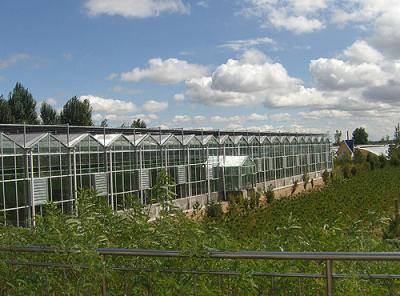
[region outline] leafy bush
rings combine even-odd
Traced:
[[[273,186],[271,183],[267,188],[267,189],[264,193],[264,195],[268,204],[270,204],[274,201],[275,195],[273,190]]]
[[[216,203],[213,201],[212,201],[207,205],[206,209],[206,213],[207,217],[211,218],[220,219],[222,218],[223,214],[222,208],[220,203]]]
[[[292,196],[296,191],[298,187],[298,182],[299,181],[295,180],[292,186],[291,193]]]
[[[329,172],[326,170],[325,170],[322,175],[322,179],[325,185],[328,185],[330,181],[330,176],[331,176]]]
[[[352,176],[356,176],[357,174],[357,167],[355,166],[354,165],[351,169],[351,174]]]
[[[309,175],[306,173],[304,173],[302,177],[303,184],[304,188],[305,191],[306,189],[310,179]]]
[[[349,165],[345,165],[342,169],[343,176],[345,179],[349,179],[351,176],[351,170]]]

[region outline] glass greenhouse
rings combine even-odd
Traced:
[[[27,226],[34,216],[43,213],[43,205],[50,201],[58,204],[64,212],[73,213],[80,188],[91,188],[108,200],[109,205],[116,211],[125,209],[127,196],[135,196],[144,204],[148,204],[152,186],[156,183],[160,170],[166,170],[174,181],[177,204],[187,210],[192,204],[192,200],[199,198],[205,203],[213,199],[224,199],[228,192],[241,191],[257,187],[264,188],[271,184],[275,187],[290,186],[296,180],[300,180],[305,172],[313,178],[321,177],[324,170],[331,170],[332,160],[328,136],[321,134],[265,133],[180,130],[78,127],[60,126],[34,126],[0,125],[0,219],[18,226]]]

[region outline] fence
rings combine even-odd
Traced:
[[[323,263],[325,272],[314,273],[310,272],[266,272],[252,271],[245,275],[256,278],[268,278],[270,282],[270,288],[268,292],[271,295],[282,295],[281,290],[274,286],[274,282],[279,278],[293,279],[297,280],[296,288],[291,291],[298,295],[310,295],[302,289],[301,280],[310,279],[319,279],[325,282],[326,295],[334,295],[335,282],[340,279],[355,278],[366,280],[388,280],[392,282],[400,279],[400,274],[373,274],[363,273],[352,274],[334,273],[334,264],[340,262],[361,262],[372,261],[381,262],[400,261],[400,252],[390,253],[384,252],[372,253],[304,252],[269,252],[247,251],[232,252],[228,251],[211,251],[194,256],[184,252],[171,250],[123,249],[116,249],[98,248],[95,253],[99,255],[103,263],[116,258],[167,259],[187,260],[192,259],[200,260],[204,259],[222,261],[226,260],[239,261],[266,261],[270,262],[285,261],[319,262]],[[36,255],[40,255],[42,259],[53,254],[66,254],[70,257],[77,256],[83,252],[79,251],[59,251],[53,248],[33,247],[0,247],[0,254],[9,254],[14,256],[1,256],[0,263],[10,266],[17,266],[21,268],[27,268],[32,272],[34,268],[51,269],[60,269],[64,270],[73,269],[90,269],[87,264],[67,264],[53,261],[21,260],[19,259],[28,259],[24,255],[29,254],[31,260]],[[190,269],[183,267],[153,269],[148,267],[119,265],[112,265],[108,271],[131,273],[183,274],[190,275],[193,283],[193,294],[196,295],[196,278],[204,275],[222,278],[229,277],[242,277],[244,273],[232,270],[211,270],[194,268]],[[101,295],[111,295],[108,290],[110,284],[105,277],[101,282]],[[220,283],[220,294],[227,294],[225,288]],[[250,288],[244,295],[254,295]],[[397,293],[393,287],[390,293]],[[231,295],[236,295],[235,291],[231,291]],[[128,293],[122,295],[131,295],[127,289]],[[258,294],[265,294],[258,291]]]

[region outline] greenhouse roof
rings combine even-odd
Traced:
[[[97,141],[99,141],[93,137],[93,136],[87,133],[79,133],[81,134],[75,133],[77,134],[57,134],[53,136],[64,145],[71,148],[71,147],[75,147],[78,144],[84,139],[89,136],[90,137],[91,137]]]
[[[19,146],[26,149],[30,148],[36,144],[38,142],[47,136],[49,136],[55,139],[65,146],[65,145],[51,134],[49,133],[27,133],[25,134],[10,134],[4,135],[8,138],[13,141]]]
[[[246,155],[247,156],[209,156],[208,161],[210,163],[218,163],[220,167],[240,167],[244,165],[247,161],[251,161],[250,157]]]
[[[98,134],[94,135],[94,137],[97,141],[101,143],[102,145],[107,147],[111,145],[117,140],[121,137],[124,137],[126,140],[126,137],[122,134]]]
[[[180,137],[179,136],[177,137],[181,144],[185,146],[192,144],[202,144],[201,140],[193,134],[191,135],[184,135]]]

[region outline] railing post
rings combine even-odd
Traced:
[[[328,296],[332,296],[334,295],[334,291],[333,272],[333,261],[330,259],[329,258],[326,262],[326,272],[327,290],[327,294]]]

